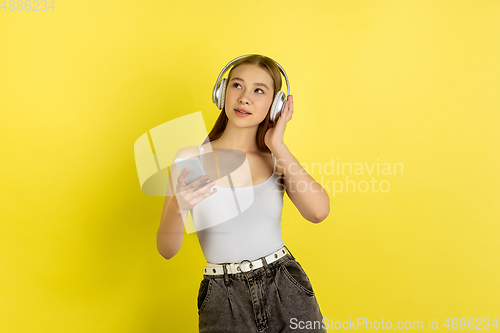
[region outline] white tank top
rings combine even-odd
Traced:
[[[238,263],[245,259],[251,261],[270,254],[284,246],[281,233],[281,219],[284,189],[276,175],[276,158],[273,154],[274,164],[273,174],[265,181],[253,186],[230,188],[214,185],[218,192],[203,200],[190,210],[194,225],[197,231],[199,242],[207,262],[212,263]],[[201,163],[203,166],[203,147],[199,146]]]

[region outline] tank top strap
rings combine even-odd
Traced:
[[[200,155],[200,160],[203,168],[203,163],[204,153],[203,155],[204,148],[202,146],[198,146],[199,151]]]
[[[277,161],[276,158],[273,153],[271,153],[273,157],[274,161],[274,164],[273,173],[277,172],[276,171],[276,165]]]

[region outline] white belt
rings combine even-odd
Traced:
[[[263,267],[263,262],[260,258],[253,261],[245,260],[239,263],[235,263],[215,264],[206,262],[208,266],[204,267],[203,274],[206,275],[223,275],[224,271],[223,266],[226,266],[228,274],[236,274],[249,271],[258,268]],[[267,263],[267,265],[285,256],[287,252],[283,246],[282,248],[274,252],[269,255],[264,257]]]

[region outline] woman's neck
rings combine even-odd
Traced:
[[[258,126],[250,127],[238,127],[234,126],[231,122],[228,122],[226,128],[224,132],[220,138],[213,142],[212,147],[214,149],[237,149],[245,153],[250,152],[255,152],[260,151],[257,145],[256,137]]]

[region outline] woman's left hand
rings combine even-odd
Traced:
[[[264,141],[268,148],[273,151],[274,147],[277,147],[283,143],[284,134],[286,127],[287,122],[292,119],[293,111],[293,96],[289,95],[285,104],[284,109],[277,122],[269,123],[269,127],[265,135]]]

